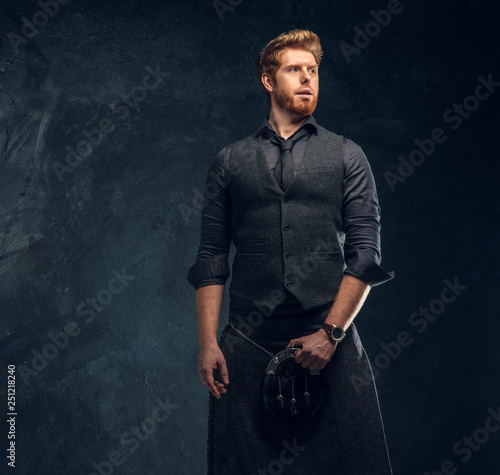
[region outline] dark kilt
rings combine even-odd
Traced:
[[[343,341],[338,344],[332,359],[323,370],[327,383],[326,401],[319,414],[306,421],[296,422],[282,422],[266,412],[262,405],[261,384],[270,357],[240,336],[227,324],[218,342],[226,360],[230,383],[225,394],[219,400],[209,393],[208,445],[208,475],[286,474],[391,475],[392,473],[375,383],[369,360],[360,340],[356,327],[352,322]],[[311,316],[266,318],[263,324],[247,332],[235,315],[230,315],[229,320],[244,333],[269,351],[275,353],[285,348],[290,340],[317,331],[328,314],[328,309]],[[220,380],[220,374],[216,371],[216,379]]]

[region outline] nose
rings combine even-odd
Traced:
[[[307,69],[306,68],[303,72],[302,76],[304,80],[309,81],[310,81],[311,77],[311,75]]]
[[[302,82],[310,82],[311,78],[311,74],[307,68],[304,68],[302,71]]]

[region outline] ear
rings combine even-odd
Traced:
[[[269,74],[267,73],[263,73],[261,77],[262,84],[263,84],[266,89],[269,93],[273,92],[274,88],[274,86],[271,78]]]

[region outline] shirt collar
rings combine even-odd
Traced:
[[[317,133],[318,129],[317,124],[312,114],[308,116],[304,122],[301,127],[306,127],[312,132]],[[269,116],[267,116],[261,123],[255,134],[256,138],[264,133],[266,129],[274,130],[269,122]]]

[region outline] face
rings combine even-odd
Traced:
[[[319,83],[318,66],[311,52],[301,48],[287,48],[282,55],[281,60],[281,65],[276,75],[276,79],[275,83],[269,82],[272,102],[282,109],[289,113],[300,117],[304,117],[313,113],[317,105],[319,90]]]

